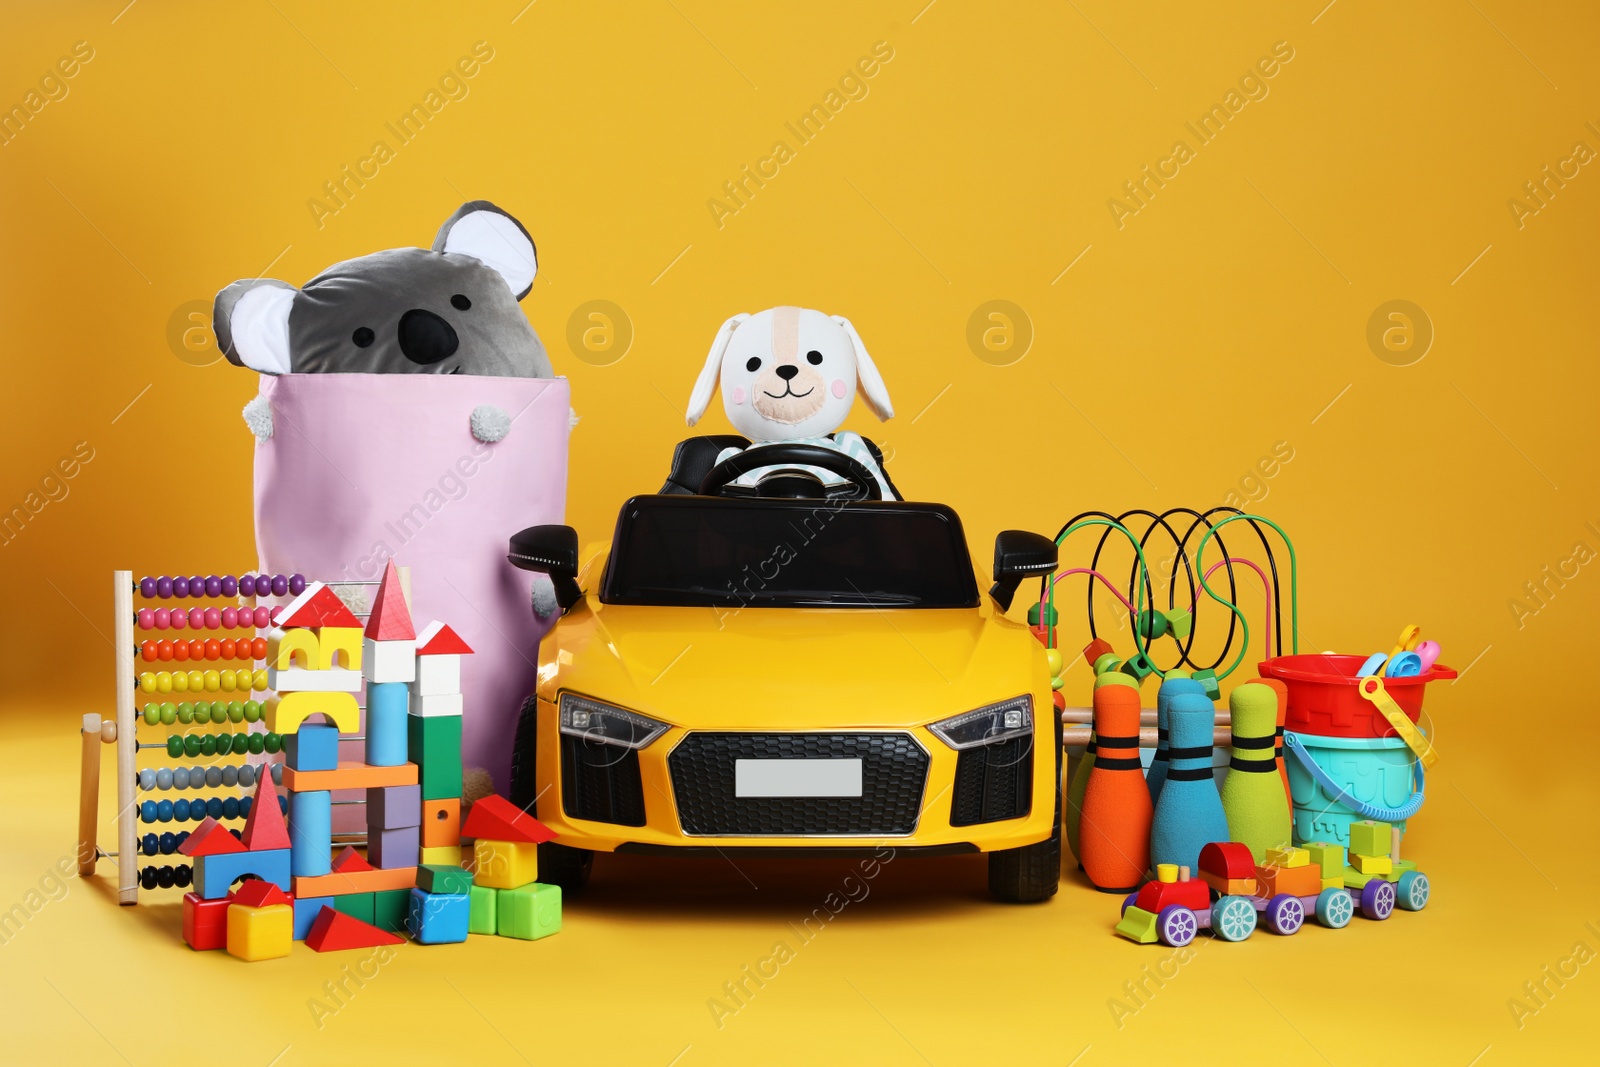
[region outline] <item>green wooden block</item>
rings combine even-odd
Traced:
[[[1375,857],[1389,857],[1391,841],[1391,824],[1367,820],[1351,823],[1349,827],[1349,850],[1352,856]]]
[[[513,889],[497,890],[496,915],[497,933],[502,936],[533,940],[558,932],[561,927],[561,891],[559,887],[535,882]]]
[[[1191,676],[1192,680],[1201,683],[1209,700],[1215,701],[1219,700],[1221,695],[1219,683],[1214,671],[1209,669],[1194,671]]]
[[[370,894],[373,899],[373,913],[372,924],[384,930],[397,933],[405,933],[406,921],[409,903],[409,888],[400,890],[382,891]]]
[[[418,765],[423,800],[439,800],[460,797],[462,790],[461,735],[463,717],[454,715],[442,716],[407,715],[409,760]]]
[[[371,892],[338,895],[334,899],[334,907],[338,911],[352,916],[370,924],[374,923],[375,915],[375,894]]]
[[[1175,640],[1182,641],[1188,638],[1192,628],[1192,617],[1189,611],[1179,608],[1171,608],[1161,612],[1167,622],[1169,631]]]
[[[1027,613],[1027,621],[1029,626],[1039,626],[1040,614],[1040,605],[1037,601],[1029,606]],[[1057,625],[1059,616],[1056,608],[1051,604],[1046,615],[1051,626]]]
[[[1119,669],[1122,673],[1126,674],[1137,682],[1141,682],[1154,671],[1154,666],[1143,653],[1137,653],[1122,664]]]
[[[469,934],[497,934],[497,902],[499,890],[483,886],[470,885],[470,901]]]
[[[455,894],[463,894],[468,893],[473,883],[472,873],[461,867],[431,864],[424,864],[417,869],[417,886],[428,893]]]
[[[1319,868],[1324,879],[1342,877],[1346,865],[1344,848],[1336,843],[1318,842],[1307,842],[1302,846],[1309,854],[1311,863]]]

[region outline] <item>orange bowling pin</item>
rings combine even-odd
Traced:
[[[1105,686],[1095,689],[1093,712],[1097,750],[1094,765],[1090,770],[1082,804],[1078,837],[1081,866],[1092,884],[1101,891],[1126,893],[1138,887],[1148,870],[1152,806],[1142,775],[1139,755],[1140,693],[1135,687]]]

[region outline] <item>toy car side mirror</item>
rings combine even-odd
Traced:
[[[993,569],[994,583],[989,593],[1003,610],[1009,610],[1018,586],[1024,578],[1049,574],[1055,571],[1058,565],[1058,547],[1055,541],[1042,535],[1022,530],[1003,530],[996,536]]]
[[[578,564],[578,537],[573,527],[562,525],[541,525],[526,528],[511,537],[507,559],[519,569],[547,574],[551,578],[558,604],[564,613],[584,595],[576,582]]]

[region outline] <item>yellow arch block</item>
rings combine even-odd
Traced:
[[[362,669],[363,631],[360,627],[330,627],[319,627],[320,645],[318,660],[318,669],[341,669],[358,671]]]
[[[353,694],[346,692],[312,692],[306,691],[272,695],[267,702],[263,717],[269,731],[282,735],[295,733],[308,716],[323,714],[329,717],[342,734],[358,732],[360,711]]]
[[[317,669],[322,657],[317,633],[309,629],[275,629],[268,636],[267,664],[277,670],[286,670],[296,667],[303,669]]]

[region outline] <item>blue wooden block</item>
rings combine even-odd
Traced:
[[[418,888],[410,890],[407,929],[419,944],[440,944],[465,942],[468,936],[470,919],[470,895],[430,893]]]
[[[416,826],[420,826],[422,821],[422,802],[420,785],[377,787],[367,789],[367,821],[370,833],[385,830]]]
[[[293,902],[293,939],[302,942],[308,934],[316,918],[324,906],[334,906],[334,897],[312,897],[310,898],[296,898]]]
[[[288,829],[290,836],[292,858],[291,863],[292,873],[296,876],[316,876],[329,874],[331,870],[331,794],[327,789],[289,793]]]
[[[366,713],[366,764],[373,766],[399,766],[408,762],[407,716],[409,705],[409,686],[402,682],[368,683]]]
[[[286,766],[299,771],[317,771],[338,769],[339,733],[337,726],[307,723],[301,726],[296,733],[285,735],[282,740]]]
[[[291,865],[289,848],[219,854],[195,857],[193,867],[193,891],[203,899],[213,900],[225,897],[234,881],[245,875],[252,875],[274,883],[287,893],[291,890]]]

